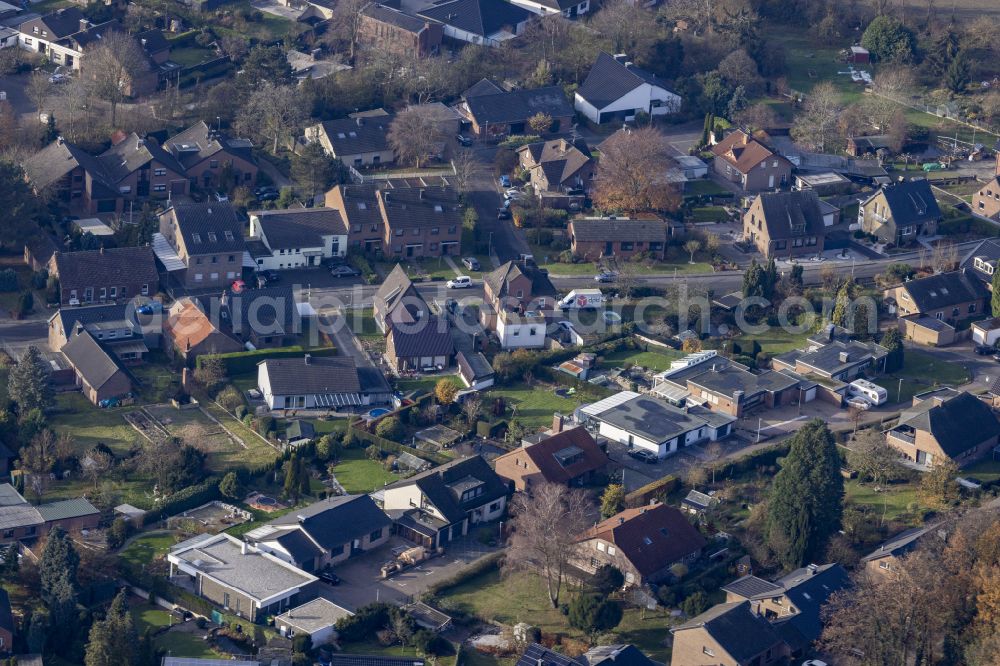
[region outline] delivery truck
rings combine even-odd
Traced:
[[[564,311],[570,310],[593,309],[603,308],[604,304],[604,297],[602,293],[599,289],[578,289],[572,291],[559,301],[559,307]]]

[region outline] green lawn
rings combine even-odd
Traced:
[[[341,644],[342,652],[349,654],[358,654],[372,656],[413,658],[423,660],[423,655],[413,647],[406,647],[397,645],[389,646],[384,646],[375,640],[351,643],[345,642]],[[436,659],[435,663],[439,666],[455,666],[456,656],[453,654]],[[467,665],[463,661],[463,666]]]
[[[944,361],[929,353],[907,347],[905,351],[903,368],[892,374],[880,377],[874,381],[888,391],[890,402],[909,403],[914,395],[940,385],[958,386],[970,382],[970,373],[964,366],[954,362]]]
[[[157,647],[167,652],[170,656],[179,657],[214,659],[220,659],[225,657],[213,649],[197,635],[176,630],[172,630],[155,637],[154,642]]]
[[[509,409],[516,407],[515,415],[519,422],[529,427],[547,426],[551,424],[553,412],[559,412],[565,414],[570,414],[579,406],[579,402],[570,398],[565,398],[556,394],[554,387],[534,385],[530,386],[520,383],[511,386],[495,387],[488,391],[485,396],[486,404],[496,397],[505,397]]]
[[[603,355],[604,365],[609,366],[620,366],[627,363],[648,368],[655,371],[668,370],[672,361],[685,355],[681,352],[667,349],[651,348],[647,351],[635,350],[626,350],[613,352]]]
[[[963,476],[973,477],[982,482],[986,482],[995,481],[1000,478],[1000,461],[996,460],[983,460],[963,469]]]
[[[147,565],[159,556],[165,555],[178,540],[175,534],[164,532],[152,532],[137,537],[120,553],[120,557],[134,566]]]
[[[880,492],[876,492],[873,485],[860,483],[856,480],[845,481],[845,501],[857,505],[866,505],[870,507],[874,515],[881,517],[884,510],[886,520],[896,520],[910,515],[909,505],[921,506],[917,484],[901,484],[884,487]]]
[[[110,409],[102,409],[93,405],[79,391],[57,394],[56,401],[57,413],[51,416],[49,424],[58,433],[67,433],[72,436],[78,454],[83,454],[98,443],[103,443],[110,447],[116,454],[125,455],[135,442],[145,441],[123,418],[122,413],[135,409],[135,407],[126,407]]]
[[[829,81],[842,93],[842,99],[845,103],[856,101],[862,96],[863,84],[852,81],[849,75],[838,74],[839,71],[847,71],[847,65],[839,60],[839,50],[850,46],[850,39],[845,39],[842,44],[828,46],[820,45],[810,32],[799,27],[775,26],[765,31],[765,36],[784,49],[788,72],[787,77],[788,86],[795,91],[807,93],[818,83]],[[870,66],[864,68],[872,70]]]
[[[439,376],[433,375],[414,379],[401,379],[396,381],[396,385],[399,391],[405,393],[411,391],[421,391],[424,393],[433,393],[438,382],[443,379],[448,381],[460,389],[464,389],[465,385],[457,375],[449,375]]]
[[[691,210],[690,219],[694,222],[721,222],[729,220],[729,215],[725,208],[721,206],[706,206],[702,207],[696,207]]]
[[[209,458],[210,464],[215,463],[218,471],[225,471],[230,468],[235,467],[253,468],[266,463],[273,462],[278,453],[276,449],[266,443],[253,431],[225,411],[221,406],[207,400],[202,403],[202,407],[223,424],[230,431],[238,437],[246,444],[246,448],[239,447],[230,452]],[[225,464],[225,469],[219,466]]]
[[[744,353],[748,353],[755,339],[763,352],[778,354],[801,348],[805,345],[808,337],[813,334],[811,330],[800,333],[790,332],[778,327],[772,327],[766,333],[742,335],[734,340],[740,346]]]
[[[347,326],[356,336],[363,337],[382,338],[383,336],[375,321],[372,307],[363,309],[355,309],[346,311],[344,315]]]
[[[689,181],[685,183],[684,194],[697,196],[725,194],[729,191],[709,179]]]
[[[160,628],[170,626],[171,624],[171,615],[166,611],[158,607],[143,603],[142,605],[133,605],[130,610],[137,632],[139,636],[143,636],[147,629],[154,631]]]
[[[567,619],[558,609],[552,609],[547,596],[544,582],[534,575],[520,572],[503,577],[494,569],[444,592],[439,598],[443,610],[454,609],[469,613],[488,621],[496,621],[508,625],[525,622],[538,627],[545,633],[561,633],[584,639],[584,635],[569,626]],[[642,612],[633,608],[626,608],[622,622],[613,632],[625,643],[633,643],[651,658],[669,663],[669,650],[663,644],[671,622],[668,614],[663,610]],[[570,601],[574,592],[565,587],[561,601]]]
[[[342,452],[340,460],[333,470],[338,481],[345,489],[349,493],[353,494],[368,493],[380,488],[388,483],[398,480],[398,476],[386,470],[381,463],[368,460],[363,449],[348,449]]]
[[[195,46],[185,46],[171,49],[170,54],[170,59],[183,67],[189,67],[203,63],[213,59],[216,57],[211,50]]]

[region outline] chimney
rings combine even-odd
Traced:
[[[809,564],[806,568],[808,572],[810,575],[814,575],[818,570],[818,566],[815,564]]]
[[[57,141],[58,145],[63,145],[65,142],[64,138],[62,135],[58,135],[60,136],[57,136]]]
[[[633,66],[633,62],[630,61],[626,61],[624,64],[625,68],[627,69],[632,67]]]
[[[424,200],[425,190],[421,188],[421,189],[418,190],[418,196],[420,200]]]
[[[82,334],[84,330],[84,326],[82,324],[78,323],[77,324],[75,332],[78,335]]]
[[[305,365],[310,365],[311,361],[311,355],[309,354],[305,354],[303,359]]]
[[[356,125],[359,127],[363,126],[365,120],[361,117],[357,117],[356,120]]]
[[[210,217],[212,214],[212,208],[210,207],[208,208],[207,209],[207,213]]]
[[[104,253],[104,246],[102,245],[99,250],[100,254],[103,255]]]
[[[83,18],[82,17],[79,21],[79,30],[82,31],[86,30],[90,27],[90,23],[87,19]]]
[[[625,520],[625,518],[623,517],[619,517],[619,525],[624,524]]]
[[[846,351],[843,351],[839,352],[838,357],[840,363],[847,363],[849,360],[850,354]]]
[[[562,414],[557,412],[553,414],[553,422],[551,430],[553,434],[557,434],[562,432],[564,428],[564,418]]]
[[[627,61],[627,54],[621,53],[613,55],[613,58],[620,63],[623,63]]]

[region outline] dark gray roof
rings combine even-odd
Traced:
[[[351,225],[360,225],[362,231],[367,233],[371,227],[366,228],[365,225],[382,225],[381,213],[377,206],[376,192],[377,188],[371,183],[356,185],[337,185],[344,201],[344,210],[340,213],[347,218],[347,222]]]
[[[907,412],[902,415],[896,428],[908,427],[932,434],[944,453],[953,459],[959,457],[966,451],[1000,434],[1000,422],[989,405],[970,393],[960,392],[956,396],[943,400],[927,400],[924,404],[929,408],[921,409],[907,419]]]
[[[67,7],[42,16],[22,24],[19,28],[23,34],[32,35],[32,28],[36,26],[51,33],[47,39],[54,41],[66,37],[81,30],[81,21],[86,19],[85,15],[78,7]]]
[[[5,589],[0,588],[0,628],[7,630],[12,634],[15,632],[15,626],[8,594]]]
[[[329,659],[330,666],[424,666],[424,660],[416,657],[390,657],[378,655],[374,656],[351,654],[346,654],[335,651]]]
[[[41,191],[61,178],[77,167],[84,169],[95,181],[95,196],[102,198],[118,196],[102,164],[94,156],[72,143],[62,139],[58,139],[27,159],[23,164],[26,176],[37,191]]]
[[[473,97],[484,95],[489,95],[500,94],[505,92],[501,87],[487,79],[485,77],[467,89],[462,94],[462,98],[467,100]]]
[[[934,275],[919,279],[912,280],[901,285],[909,295],[920,312],[927,312],[989,297],[990,293],[982,281],[974,278],[971,271],[963,270],[956,271]]]
[[[457,192],[449,186],[421,188],[402,188],[390,190],[379,190],[377,196],[385,221],[392,232],[401,229],[443,227],[458,226],[462,224],[461,206]]]
[[[506,28],[511,28],[531,17],[532,13],[516,5],[500,0],[449,0],[428,7],[418,12],[419,16],[432,19],[482,37],[489,37]]]
[[[271,249],[296,249],[306,247],[316,247],[324,245],[322,236],[347,234],[346,224],[337,210],[329,208],[299,208],[281,210],[249,212],[249,215],[256,217]]]
[[[447,320],[431,317],[413,325],[390,325],[386,343],[394,350],[396,358],[451,356],[454,352],[454,346],[449,324]]]
[[[570,225],[572,235],[576,241],[589,242],[623,241],[642,242],[666,242],[667,234],[667,224],[660,220],[640,220],[597,218],[581,218],[571,220]]]
[[[333,120],[320,123],[333,149],[334,156],[339,157],[364,153],[391,151],[387,136],[393,116],[373,116]]]
[[[456,361],[463,374],[473,381],[490,377],[494,375],[494,371],[489,362],[483,354],[479,352],[471,352],[459,351],[456,358]]]
[[[823,628],[820,613],[821,608],[833,593],[847,588],[850,583],[849,575],[841,565],[834,563],[817,567],[812,565],[797,570],[775,581],[785,589],[785,594],[798,612],[779,621],[787,627],[781,633],[794,649],[807,647],[819,638]],[[787,628],[793,628],[799,640],[794,640]]]
[[[770,240],[775,240],[807,235],[822,235],[824,231],[824,221],[819,199],[815,191],[797,191],[766,193],[759,195],[765,222]]]
[[[46,522],[65,520],[100,514],[100,510],[84,498],[78,498],[74,499],[69,499],[38,505],[37,508],[40,514]]]
[[[319,501],[301,509],[297,509],[269,523],[276,526],[287,525],[298,525],[315,542],[327,550],[350,543],[355,539],[368,535],[379,529],[387,529],[392,522],[368,495],[347,495]]]
[[[429,307],[417,291],[402,266],[398,263],[385,279],[375,294],[373,306],[377,318],[404,323],[416,321],[418,312],[429,312]]]
[[[461,458],[389,485],[389,489],[415,485],[449,522],[453,523],[463,519],[468,511],[506,496],[508,492],[508,486],[480,455]],[[483,492],[470,500],[462,503],[460,486],[471,483],[482,483],[485,487]]]
[[[85,327],[95,324],[112,323],[126,325],[137,329],[138,325],[133,304],[122,303],[65,308],[61,308],[55,315],[59,320],[59,325],[67,336],[71,335],[73,325],[78,323]]]
[[[596,415],[595,418],[656,443],[664,442],[684,433],[702,427],[707,423],[700,416],[672,406],[664,401],[646,396],[639,396]]]
[[[618,60],[614,56],[601,51],[582,85],[578,88],[577,93],[597,109],[602,109],[621,98],[645,83],[665,89],[665,84],[653,74],[633,65],[626,66],[627,59]]]
[[[389,24],[410,32],[416,34],[424,30],[427,24],[426,20],[405,13],[397,9],[381,4],[369,4],[362,10],[362,14],[383,23]]]
[[[717,367],[713,369],[710,361],[700,365],[707,365],[706,371],[702,373],[689,378],[688,382],[715,393],[733,397],[736,391],[741,391],[746,399],[763,392],[778,392],[789,388],[798,384],[799,380],[781,373],[768,371],[758,374],[753,373],[734,366]]]
[[[160,215],[168,215],[172,213],[178,225],[189,255],[209,254],[225,252],[242,252],[245,248],[242,223],[238,218],[235,210],[229,202],[206,202],[204,203],[177,204]]]
[[[781,638],[767,620],[755,614],[751,609],[750,602],[743,601],[715,605],[705,612],[670,630],[675,634],[686,629],[703,628],[736,662],[743,663],[781,642]]]
[[[162,149],[154,139],[150,138],[142,139],[134,132],[110,148],[97,158],[113,183],[117,183],[141,168],[150,164],[154,161],[178,174],[184,174],[184,167],[171,155]]]
[[[271,359],[261,362],[267,371],[271,389],[274,395],[299,394],[322,394],[355,393],[362,391],[356,363],[352,357],[310,357],[289,359]]]
[[[997,262],[1000,261],[1000,240],[996,239],[986,239],[981,242],[961,264],[960,268],[969,270],[969,274],[973,275],[983,282],[992,283],[993,275],[985,271],[979,269],[975,266],[977,258],[992,265],[995,273],[997,266]]]
[[[200,121],[164,142],[164,147],[181,164],[186,168],[190,168],[211,157],[223,151],[240,157],[254,164],[255,160],[252,155],[252,144],[244,139],[233,139],[226,134],[212,129],[204,121]]]
[[[721,590],[737,595],[746,599],[753,599],[772,596],[776,594],[780,594],[783,590],[782,586],[776,584],[752,575],[747,575],[721,587]]]
[[[63,289],[78,289],[81,293],[84,287],[95,287],[143,283],[156,284],[158,279],[152,248],[148,246],[141,247],[128,247],[64,253],[60,251],[54,255],[59,280]]]
[[[827,344],[808,351],[802,351],[798,350],[776,357],[780,360],[789,359],[792,365],[797,361],[815,370],[832,375],[861,363],[866,363],[873,359],[880,359],[887,355],[888,351],[876,343],[868,343],[857,341],[842,341],[836,340]],[[847,353],[847,360],[841,360],[841,353]]]
[[[897,227],[937,220],[942,217],[941,211],[930,187],[929,181],[921,179],[898,182],[894,182],[883,186],[879,192],[884,193],[894,221]],[[871,196],[877,196],[878,192]]]
[[[107,351],[87,330],[71,338],[61,350],[79,375],[94,389],[99,389],[113,377],[120,372],[128,375],[128,373],[115,356]]]
[[[539,113],[545,113],[557,119],[574,116],[574,110],[561,87],[557,86],[549,86],[540,88],[519,90],[492,94],[479,94],[465,100],[469,111],[478,124],[493,123],[511,123],[524,122],[529,118]]]
[[[537,643],[531,643],[525,650],[516,663],[516,666],[579,666],[586,663],[581,660],[576,660]]]
[[[286,438],[290,441],[297,439],[310,439],[316,436],[316,431],[314,425],[308,421],[300,419],[294,419],[286,428]]]
[[[874,561],[890,555],[897,556],[907,553],[914,549],[921,538],[929,532],[940,527],[940,523],[905,530],[884,542],[874,551],[861,558],[862,562]]]
[[[521,275],[525,275],[531,280],[532,286],[531,298],[537,298],[545,296],[554,296],[557,292],[547,273],[530,262],[521,262],[509,261],[487,274],[484,278],[485,283],[489,285],[494,295],[501,299],[507,296],[507,288],[511,280]]]
[[[134,34],[144,52],[148,54],[155,54],[171,48],[170,44],[160,29],[151,29]]]

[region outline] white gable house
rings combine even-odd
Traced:
[[[681,107],[681,97],[670,90],[653,74],[635,66],[623,54],[613,55],[601,52],[584,82],[575,93],[575,109],[596,125],[612,121],[622,122],[634,120],[636,113],[643,112],[653,117],[678,112]]]
[[[258,270],[278,270],[320,265],[327,259],[346,256],[347,246],[347,227],[337,210],[325,208],[264,211],[250,212],[250,241],[258,241],[262,246],[261,251],[252,252]]]

